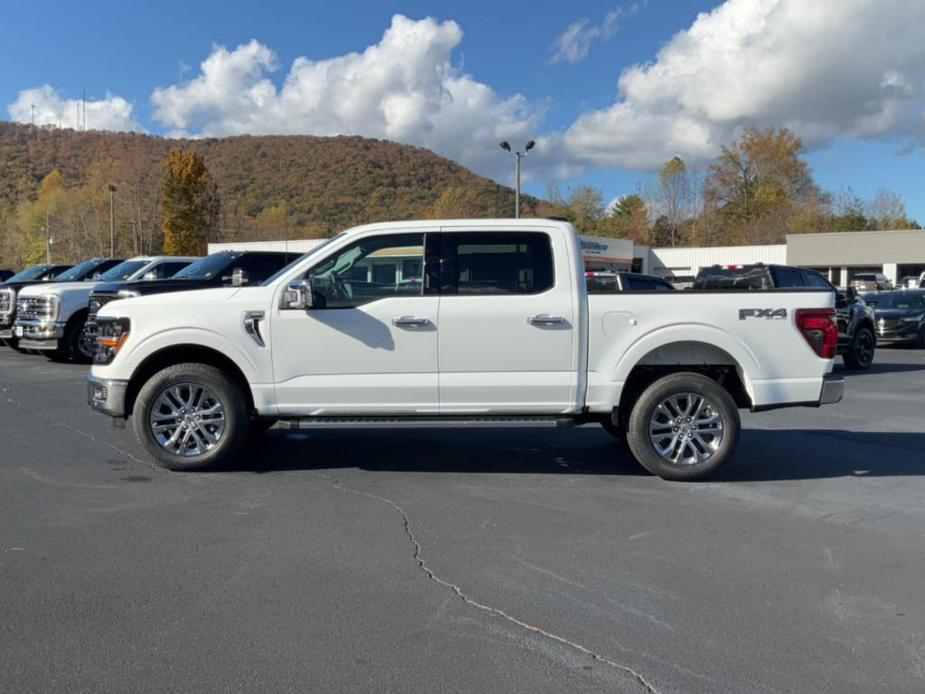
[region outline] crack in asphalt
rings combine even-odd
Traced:
[[[418,567],[429,579],[450,590],[469,605],[485,612],[498,616],[515,625],[532,633],[537,634],[581,653],[596,661],[615,669],[629,676],[649,694],[659,694],[658,690],[640,673],[628,666],[610,659],[574,641],[523,621],[502,610],[480,602],[467,595],[459,585],[438,576],[428,565],[423,558],[422,549],[411,528],[408,514],[397,504],[389,498],[347,487],[341,484],[336,477],[320,473],[319,474],[329,480],[332,487],[343,492],[376,500],[391,506],[401,517],[404,532],[413,547],[412,556]]]
[[[4,400],[9,404],[13,405],[22,409],[32,415],[43,419],[49,422],[54,426],[58,426],[67,430],[98,445],[107,447],[134,462],[139,464],[143,464],[162,472],[164,471],[152,463],[139,459],[127,451],[106,441],[101,440],[92,435],[84,431],[33,408],[26,404],[10,396],[8,388],[3,388],[2,391]]]

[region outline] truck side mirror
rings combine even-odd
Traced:
[[[292,280],[284,290],[281,299],[280,308],[284,310],[306,310],[312,308],[313,304],[313,292],[311,282],[309,279]]]
[[[243,268],[238,267],[233,270],[231,278],[231,285],[234,287],[239,287],[244,286],[248,283],[248,279],[247,274]]]
[[[845,291],[847,302],[854,302],[857,298],[857,291],[855,287],[849,286]]]

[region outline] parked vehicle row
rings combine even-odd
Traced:
[[[330,427],[567,426],[595,423],[625,441],[641,465],[666,479],[691,480],[712,472],[728,460],[736,447],[740,426],[738,410],[820,405],[841,400],[845,381],[832,372],[838,341],[834,293],[827,287],[769,288],[762,292],[709,294],[664,290],[588,292],[578,235],[570,224],[551,220],[459,220],[373,224],[345,231],[263,281],[245,275],[244,253],[220,264],[213,255],[184,271],[215,283],[193,292],[157,291],[158,282],[94,292],[101,301],[94,316],[99,346],[87,386],[89,406],[117,421],[131,419],[139,441],[158,463],[173,470],[197,470],[227,463],[251,433],[279,420],[289,427],[311,429]]]
[[[85,363],[92,361],[98,347],[93,318],[101,305],[113,300],[149,294],[223,286],[243,286],[251,282],[261,282],[287,264],[294,256],[286,253],[260,252],[222,252],[203,258],[167,256],[140,256],[128,260],[93,258],[73,267],[38,265],[14,276],[0,286],[0,338],[15,348],[42,352],[54,359],[65,359]]]
[[[842,356],[846,367],[855,370],[868,370],[874,361],[876,346],[875,319],[874,312],[852,286],[843,291],[838,289],[821,273],[808,268],[770,264],[715,266],[701,269],[694,282],[694,289],[707,290],[739,290],[744,291],[773,289],[804,288],[824,289],[835,294],[835,306],[838,329],[838,354]]]

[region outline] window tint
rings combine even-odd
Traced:
[[[631,275],[625,275],[624,280],[629,291],[649,291],[653,289],[652,282],[645,278],[635,277]]]
[[[805,271],[804,274],[807,286],[817,288],[833,289],[832,288],[831,284],[822,276],[814,272],[809,271]]]
[[[307,273],[312,285],[316,308],[350,308],[381,299],[399,296],[418,296],[423,293],[424,247],[424,233],[377,236],[356,241],[323,260]]]
[[[244,255],[233,264],[229,274],[233,274],[234,270],[240,268],[245,272],[246,285],[256,285],[261,283],[287,264],[288,256],[284,254],[272,254],[255,253]]]
[[[673,285],[666,281],[656,280],[651,280],[654,290],[659,291],[673,291],[674,289]]]
[[[805,286],[802,272],[799,269],[780,267],[775,269],[776,283],[776,287],[800,287]]]
[[[546,291],[554,285],[554,270],[550,240],[547,234],[535,232],[488,233],[465,232],[445,234],[443,238],[444,266],[443,293],[473,295],[516,294],[534,294]]]
[[[190,261],[172,261],[159,264],[152,270],[155,272],[157,279],[171,278],[179,271],[191,264]]]

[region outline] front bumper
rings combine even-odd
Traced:
[[[12,337],[17,338],[22,349],[55,350],[59,348],[59,343],[64,337],[66,323],[46,321],[17,319],[14,325]]]
[[[87,393],[88,403],[91,409],[116,418],[124,418],[126,414],[125,407],[126,395],[128,388],[128,381],[114,380],[97,378],[90,374],[87,379]]]
[[[839,402],[843,399],[845,388],[845,380],[843,376],[834,374],[828,374],[824,376],[822,388],[818,405],[831,404]]]

